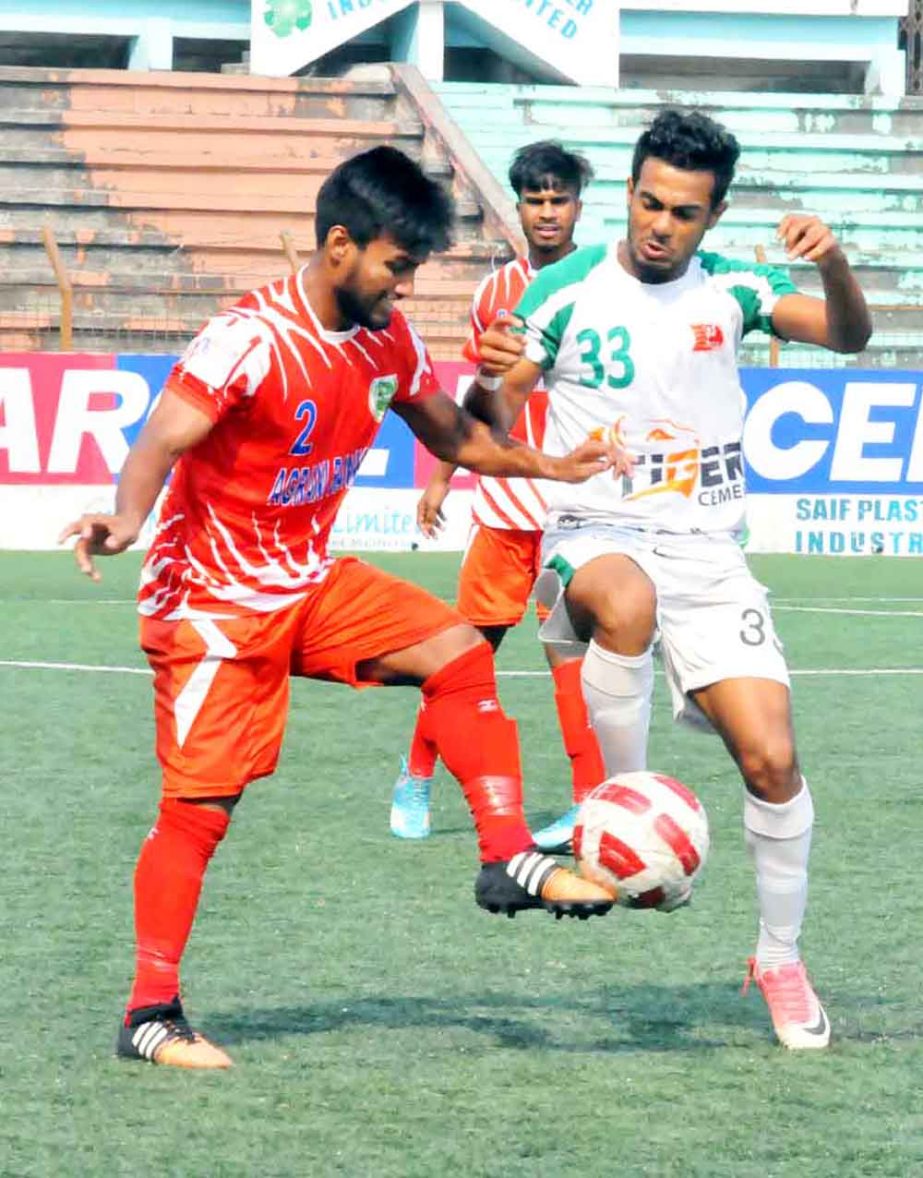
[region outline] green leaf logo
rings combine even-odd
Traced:
[[[371,383],[369,389],[369,405],[370,411],[375,420],[381,422],[392,400],[398,389],[398,379],[396,375],[390,374],[386,376],[375,378]]]
[[[263,14],[266,25],[280,38],[288,37],[295,30],[304,31],[310,27],[313,15],[312,0],[266,0],[266,6]]]

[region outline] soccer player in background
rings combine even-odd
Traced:
[[[208,863],[226,833],[235,804],[250,781],[273,773],[282,741],[291,674],[362,685],[418,684],[427,702],[426,734],[463,787],[477,830],[481,863],[475,891],[478,904],[496,913],[538,907],[582,917],[608,910],[608,894],[534,850],[522,807],[520,756],[515,724],[504,715],[497,698],[491,647],[459,614],[422,590],[351,558],[331,560],[326,543],[337,509],[389,406],[438,457],[490,474],[582,479],[611,464],[612,449],[593,442],[560,459],[490,432],[439,389],[424,346],[394,304],[412,293],[416,269],[432,251],[447,247],[452,216],[451,199],[400,151],[382,146],[345,162],[326,179],[316,201],[317,252],[299,273],[253,292],[209,322],[177,363],[120,476],[114,514],[86,514],[61,534],[75,537],[79,569],[97,579],[94,557],[121,552],[133,542],[172,469],[139,589],[141,642],[154,672],[157,751],[163,774],[158,818],[143,844],[135,873],[136,971],[116,1050],[125,1057],[190,1068],[229,1067],[229,1056],[187,1024],[180,998],[179,968]]]
[[[473,521],[459,576],[457,608],[480,631],[496,652],[509,628],[522,621],[540,566],[541,541],[546,511],[546,489],[537,480],[482,476],[477,483],[472,511]],[[478,363],[478,338],[496,317],[512,311],[537,272],[574,252],[574,231],[582,209],[581,194],[593,175],[589,162],[554,141],[540,141],[517,150],[509,170],[509,182],[517,197],[517,209],[529,252],[485,276],[474,294],[464,358]],[[597,740],[589,723],[580,683],[580,659],[546,644],[545,651],[554,681],[554,697],[563,744],[571,765],[573,805],[564,815],[533,835],[537,845],[549,851],[569,844],[579,801],[605,777]],[[421,704],[409,749],[393,792],[390,829],[401,838],[424,838],[430,834],[430,793],[437,756],[435,745],[426,736],[425,698]],[[423,534],[433,537],[443,524],[442,510],[456,466],[442,461],[436,468],[418,504],[417,519]],[[534,390],[510,435],[541,448],[548,400],[541,390]],[[646,733],[635,748],[626,751],[619,770],[644,768]],[[652,669],[648,658],[648,679],[638,708],[649,718]],[[500,381],[481,375],[485,388]]]
[[[482,362],[493,372],[507,370],[501,397],[470,391],[490,412],[505,402],[507,422],[514,419],[532,388],[543,379],[550,401],[544,448],[562,454],[578,439],[605,433],[622,438],[635,464],[629,476],[600,475],[576,489],[555,489],[543,546],[544,568],[535,591],[552,609],[541,635],[545,641],[586,644],[582,685],[608,769],[638,717],[622,703],[638,694],[637,678],[658,629],[675,715],[718,732],[736,762],[745,784],[743,812],[746,842],[755,867],[760,916],[758,940],[748,973],[765,997],[778,1040],[791,1049],[826,1048],[831,1027],[801,962],[798,941],[806,904],[813,803],[795,751],[787,668],[763,588],[751,574],[737,540],[744,516],[743,411],[736,352],[744,333],[756,329],[844,353],[861,351],[872,331],[863,294],[832,231],[814,215],[789,214],[779,223],[778,237],[789,258],[817,265],[825,297],[806,297],[776,268],[734,262],[699,250],[704,235],[720,220],[740,150],[725,128],[698,112],[664,111],[637,142],[628,188],[628,236],[612,246],[580,250],[538,275],[516,309],[525,324],[525,337],[494,327],[481,338]]]

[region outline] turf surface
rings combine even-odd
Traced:
[[[512,921],[491,917],[474,906],[475,845],[460,793],[443,773],[435,788],[434,837],[422,844],[400,844],[386,833],[390,789],[416,706],[413,690],[363,691],[296,682],[286,745],[277,777],[252,787],[210,872],[185,965],[186,1005],[195,1022],[229,1048],[238,1066],[229,1074],[186,1074],[114,1061],[111,1048],[131,969],[131,871],[157,798],[148,676],[5,665],[16,660],[142,669],[132,605],[137,558],[106,562],[102,586],[79,579],[65,555],[0,554],[2,814],[0,1174],[7,1175],[679,1175],[908,1175],[923,1173],[923,1119],[919,1099],[923,1018],[918,983],[923,902],[916,886],[923,818],[920,769],[923,674],[844,674],[848,671],[923,669],[923,575],[919,561],[756,557],[754,568],[775,592],[776,619],[794,669],[832,672],[793,680],[799,744],[819,812],[804,951],[832,1021],[836,1044],[827,1054],[791,1056],[773,1044],[761,998],[738,994],[755,927],[753,885],[740,834],[740,791],[728,757],[717,742],[672,728],[659,679],[650,762],[697,787],[712,817],[713,851],[692,908],[674,915],[622,912],[583,925],[529,912]],[[504,705],[521,723],[530,816],[539,824],[567,803],[566,773],[546,677],[502,677]],[[380,562],[451,597],[456,560],[419,554]],[[531,620],[510,636],[499,657],[500,671],[542,669]]]

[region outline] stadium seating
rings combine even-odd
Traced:
[[[710,239],[713,247],[743,260],[764,246],[769,261],[783,261],[773,244],[775,225],[786,210],[816,211],[836,227],[876,310],[876,334],[870,349],[853,364],[916,367],[923,347],[923,100],[840,95],[700,94],[562,87],[443,83],[431,89],[411,66],[378,66],[354,77],[273,79],[201,74],[0,69],[0,235],[9,259],[0,280],[0,348],[57,347],[60,300],[42,240],[43,225],[52,228],[74,288],[74,348],[88,350],[176,350],[215,308],[289,268],[279,235],[286,230],[301,259],[313,248],[313,202],[323,177],[342,159],[375,143],[396,143],[450,185],[460,206],[459,241],[451,253],[422,268],[410,310],[436,357],[457,357],[472,289],[491,262],[506,259],[519,238],[505,171],[515,148],[551,136],[587,153],[596,169],[578,239],[585,243],[614,238],[624,225],[624,188],[633,142],[654,111],[667,104],[695,105],[719,117],[741,137],[744,151],[730,209]],[[829,355],[789,346],[781,354],[786,365],[830,363]],[[796,280],[809,290],[818,287],[813,267],[796,267]],[[766,362],[766,342],[749,345],[749,360]]]
[[[479,189],[495,184],[477,160],[469,162],[473,180],[453,173],[452,152],[440,135],[438,111],[421,121],[409,86],[396,84],[386,67],[369,80],[254,79],[244,76],[108,71],[57,71],[7,68],[0,71],[0,237],[9,259],[0,280],[0,346],[6,350],[58,347],[59,304],[55,280],[42,242],[42,227],[51,225],[74,290],[74,350],[175,350],[216,309],[252,287],[289,270],[279,233],[288,231],[300,258],[314,248],[313,203],[321,181],[338,162],[360,150],[386,141],[402,148],[454,188],[460,214],[458,243],[451,253],[421,269],[411,311],[436,356],[457,356],[471,291],[495,255],[509,255],[509,234]]]
[[[701,94],[543,86],[484,86],[464,83],[442,83],[434,87],[446,108],[498,179],[503,180],[513,150],[539,138],[557,138],[587,154],[596,169],[596,180],[587,193],[579,239],[587,243],[616,237],[624,227],[624,181],[630,170],[632,144],[655,112],[666,105],[697,106],[723,121],[742,140],[743,152],[730,208],[709,240],[712,247],[740,259],[753,259],[755,247],[765,246],[768,261],[785,261],[774,245],[774,228],[786,211],[813,211],[828,220],[844,242],[875,311],[876,335],[867,353],[851,364],[917,367],[923,344],[923,197],[919,178],[923,171],[923,100],[839,95],[741,94]],[[829,355],[788,346],[781,353],[785,365],[830,363]],[[792,276],[806,291],[819,288],[815,269],[799,265]],[[756,343],[749,352],[755,361],[765,360],[765,343]]]

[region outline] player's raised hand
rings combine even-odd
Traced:
[[[793,261],[799,259],[818,264],[831,257],[839,257],[842,253],[838,240],[830,228],[817,216],[805,214],[788,214],[781,221],[777,230],[777,237],[785,249],[789,260]]]
[[[478,339],[478,350],[480,358],[480,368],[490,375],[502,376],[523,356],[525,342],[522,333],[523,323],[519,318],[501,310],[485,331]]]
[[[138,538],[139,528],[135,522],[119,515],[100,513],[90,513],[84,515],[63,529],[58,538],[59,544],[73,536],[78,536],[74,549],[74,555],[79,570],[94,581],[101,581],[101,576],[94,563],[93,556],[114,556],[130,546]]]

